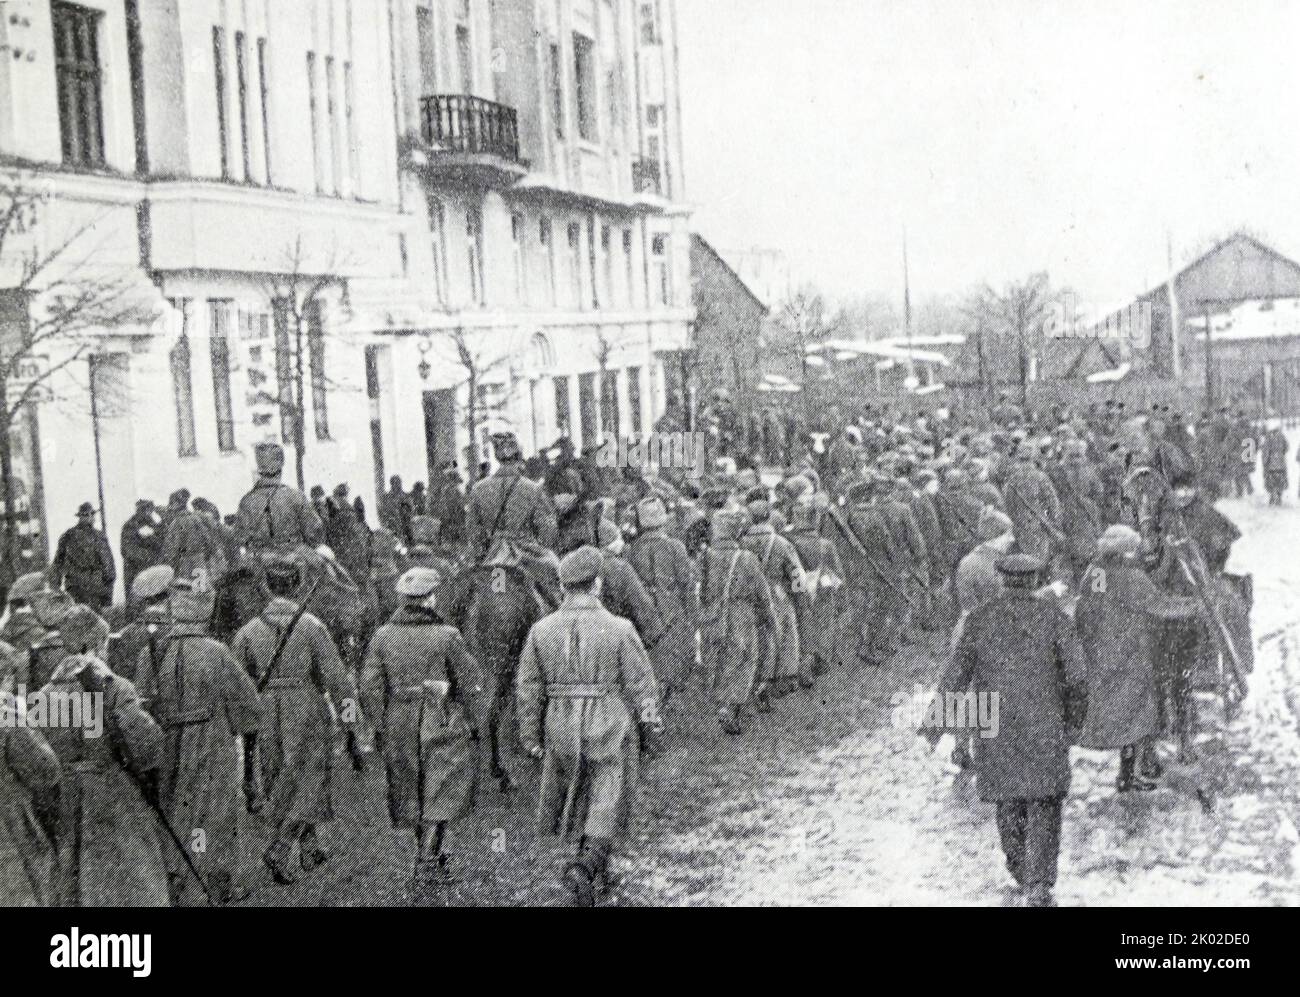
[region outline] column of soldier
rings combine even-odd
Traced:
[[[160,514],[145,500],[121,531],[128,603],[112,608],[113,556],[88,503],[60,542],[51,570],[15,581],[1,637],[6,710],[39,711],[62,695],[99,697],[104,733],[36,724],[5,724],[0,806],[28,819],[0,820],[2,883],[10,902],[101,905],[231,902],[247,895],[233,842],[240,805],[264,821],[270,840],[262,859],[274,882],[288,884],[329,861],[317,829],[330,818],[329,785],[339,735],[356,768],[382,758],[393,827],[412,832],[416,883],[435,888],[454,879],[445,832],[474,805],[482,742],[488,736],[493,776],[509,783],[497,751],[502,701],[514,695],[518,730],[503,733],[541,765],[539,827],[576,845],[560,877],[578,905],[594,904],[605,882],[610,853],[624,834],[641,753],[657,754],[665,739],[663,704],[676,694],[681,723],[689,688],[706,697],[721,732],[737,737],[784,698],[834,669],[887,666],[902,644],[950,637],[940,689],[1000,689],[1005,726],[993,741],[959,735],[954,760],[976,768],[983,797],[993,801],[1010,872],[1029,903],[1050,904],[1070,743],[1120,749],[1119,792],[1152,790],[1161,773],[1155,738],[1166,733],[1192,751],[1194,663],[1212,641],[1208,621],[1177,554],[1194,543],[1213,581],[1221,576],[1236,530],[1210,503],[1222,490],[1249,488],[1249,470],[1214,455],[1235,452],[1254,427],[1221,414],[1190,435],[1181,416],[1159,405],[1135,417],[1119,402],[1028,417],[1004,397],[986,416],[907,416],[870,407],[808,430],[795,423],[760,471],[725,430],[723,397],[704,411],[717,454],[706,468],[613,468],[565,440],[525,461],[512,434],[492,437],[498,467],[464,494],[456,466],[446,466],[432,493],[406,492],[394,477],[373,531],[345,486],[305,495],[281,481],[284,453],[273,443],[257,447],[258,480],[230,518],[182,489]],[[1223,595],[1230,627],[1245,614]]]

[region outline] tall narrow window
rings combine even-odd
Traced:
[[[551,113],[555,136],[561,140],[564,136],[564,108],[562,66],[559,44],[551,43],[549,50],[549,82]]]
[[[614,298],[613,258],[611,248],[611,231],[608,225],[601,226],[600,248],[602,263],[603,281],[603,291],[607,305],[614,306]]]
[[[527,265],[525,220],[523,214],[515,212],[511,216],[511,226],[514,260],[515,284],[515,299],[517,304],[522,305],[527,304]]]
[[[579,222],[569,223],[567,230],[567,237],[569,252],[570,297],[570,303],[576,308],[583,308],[581,234]]]
[[[307,303],[305,310],[307,329],[308,354],[315,435],[318,441],[330,440],[327,400],[327,384],[325,362],[325,341],[322,309],[319,301],[313,299]]]
[[[617,379],[616,371],[606,370],[601,373],[600,388],[601,439],[617,439],[620,434],[619,403]]]
[[[597,227],[595,215],[588,218],[587,233],[588,277],[590,285],[590,297],[592,309],[599,309],[601,305],[599,289],[597,251],[596,245],[597,233]]]
[[[667,251],[668,236],[664,234],[657,234],[652,237],[652,254],[653,276],[655,293],[660,304],[667,305],[671,302],[671,287],[669,263]]]
[[[447,285],[446,281],[447,255],[445,227],[445,207],[441,201],[431,198],[428,203],[428,211],[432,248],[434,288],[435,295],[439,304],[447,304]]]
[[[261,118],[263,135],[264,169],[265,182],[269,186],[273,185],[272,175],[272,143],[269,116],[269,76],[267,39],[261,37],[257,42]]]
[[[557,303],[557,276],[556,272],[557,264],[556,252],[553,240],[552,224],[550,218],[544,217],[539,220],[539,240],[544,250],[547,286],[547,303],[554,307]]]
[[[336,94],[337,86],[335,58],[326,55],[324,85],[326,93],[327,119],[326,124],[326,137],[333,192],[336,196],[341,193],[343,188],[342,177],[343,168],[341,155]]]
[[[209,304],[211,317],[210,336],[210,353],[218,445],[221,452],[232,452],[235,448],[234,421],[233,417],[230,369],[229,328],[234,304],[228,300],[211,300]]]
[[[481,305],[485,304],[483,249],[483,220],[481,208],[477,206],[471,206],[466,209],[466,240],[470,282],[471,299],[474,304]]]
[[[169,357],[176,415],[178,457],[197,456],[194,407],[193,402],[191,356],[186,301],[173,299],[172,305],[180,311],[182,325],[180,337],[170,352]]]
[[[574,32],[573,38],[575,83],[577,103],[578,127],[579,136],[585,141],[596,142],[598,138],[594,41],[584,35]]]
[[[561,435],[571,436],[570,417],[570,380],[568,375],[554,377],[553,381],[555,396],[556,428]]]
[[[469,0],[463,0],[459,5],[455,35],[458,68],[460,77],[460,93],[467,95],[473,93],[473,68]]]
[[[69,165],[98,166],[104,164],[104,144],[102,127],[101,70],[98,53],[100,13],[75,4],[58,2],[52,5],[57,90],[63,161]]]
[[[312,154],[314,166],[315,186],[318,193],[325,193],[325,181],[321,154],[320,137],[321,128],[316,59],[316,53],[308,51],[306,55],[307,65],[310,123],[312,138]]]
[[[580,426],[582,437],[580,446],[585,449],[599,442],[599,412],[596,391],[596,372],[579,374],[579,408]]]
[[[425,6],[418,6],[416,10],[416,31],[420,62],[421,96],[428,96],[438,93],[438,88],[436,67],[437,61],[435,36],[433,24],[432,10]]]
[[[634,305],[634,290],[635,286],[633,260],[633,234],[631,229],[624,229],[622,233],[622,246],[624,262],[624,272],[625,305],[630,308]]]
[[[296,440],[296,399],[294,383],[294,345],[296,338],[296,331],[293,327],[295,319],[288,300],[282,298],[275,300],[273,314],[274,324],[276,373],[281,420],[281,441],[292,446]]]
[[[638,366],[627,367],[628,400],[632,434],[639,437],[642,431],[642,387],[641,383],[642,369]]]
[[[250,116],[248,86],[247,49],[245,34],[241,32],[235,32],[235,46],[238,98],[244,180],[254,181],[250,129]]]
[[[352,66],[351,62],[344,62],[344,76],[345,128],[348,162],[348,171],[351,187],[351,194],[355,197],[361,197],[359,141],[354,116],[355,96]]]
[[[214,74],[220,155],[221,177],[225,179],[231,179],[227,105],[226,59],[225,50],[225,30],[221,27],[215,25],[212,30],[213,44]]]

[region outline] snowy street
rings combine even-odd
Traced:
[[[719,804],[712,821],[651,845],[644,862],[660,901],[742,904],[998,905],[1010,895],[990,805],[979,802],[969,780],[958,780],[942,749],[933,755],[911,729],[890,724],[893,691],[911,692],[916,681],[931,686],[939,666],[931,653],[904,654],[880,676],[834,677],[856,693],[856,710],[839,719],[852,729],[804,754],[787,744],[780,759],[754,758],[760,776],[742,800]],[[1151,794],[1116,795],[1117,752],[1072,750],[1073,784],[1064,810],[1058,900],[1063,905],[1290,905],[1299,902],[1300,821],[1300,630],[1294,627],[1267,640],[1257,653],[1250,697],[1227,730],[1222,752],[1208,743],[1201,775],[1217,789],[1214,813],[1206,815],[1194,794],[1194,778],[1170,766],[1161,789]],[[1297,621],[1300,564],[1290,541],[1300,526],[1294,494],[1283,509],[1270,509],[1259,493],[1244,500],[1226,500],[1219,505],[1244,531],[1228,569],[1255,574],[1254,630],[1257,640]],[[709,869],[707,882],[690,873],[691,867]],[[807,727],[835,729],[824,717]],[[824,710],[843,709],[829,695]],[[704,863],[701,851],[718,859]]]

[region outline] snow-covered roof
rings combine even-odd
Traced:
[[[1300,297],[1247,301],[1234,306],[1225,312],[1217,313],[1210,316],[1213,341],[1242,341],[1288,337],[1300,337]],[[1187,325],[1200,331],[1193,336],[1198,340],[1204,340],[1205,317],[1196,317],[1187,319]]]
[[[1125,362],[1116,367],[1095,372],[1086,377],[1087,383],[1102,383],[1117,382],[1124,379],[1131,372],[1131,363]]]
[[[831,339],[823,342],[809,345],[807,353],[817,353],[834,352],[837,359],[843,360],[861,356],[872,356],[883,359],[900,360],[910,360],[944,366],[949,365],[949,359],[944,353],[916,348],[914,339],[910,350],[905,341],[886,339],[869,341],[838,339]]]

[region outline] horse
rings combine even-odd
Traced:
[[[490,772],[504,795],[514,791],[514,784],[501,761],[500,728],[508,700],[512,694],[518,663],[531,627],[543,614],[532,580],[522,567],[502,565],[472,565],[461,570],[451,581],[447,619],[461,631],[470,651],[491,679],[493,685],[486,724],[490,751]]]

